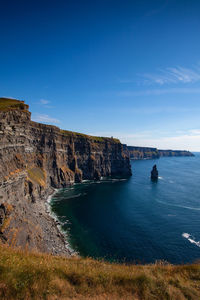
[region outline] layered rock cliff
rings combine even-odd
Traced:
[[[159,158],[159,156],[158,149],[156,148],[147,147],[143,147],[131,146],[123,145],[124,149],[124,150],[128,155],[129,153],[130,159],[136,160],[139,159],[148,159]]]
[[[183,150],[158,150],[159,156],[162,157],[180,156],[194,156],[194,154],[189,151]]]
[[[156,148],[147,147],[143,147],[131,146],[123,145],[124,151],[127,155],[129,155],[131,160],[144,159],[153,159],[162,157],[181,156],[194,156],[194,154],[189,151],[183,150],[160,150]]]
[[[64,252],[64,243],[61,243],[62,238],[49,217],[45,213],[42,199],[46,197],[56,188],[66,187],[68,183],[79,182],[83,180],[98,180],[102,177],[127,177],[131,175],[131,170],[129,156],[123,151],[123,147],[119,140],[110,138],[95,137],[68,131],[60,130],[58,127],[36,123],[31,120],[31,115],[26,104],[22,101],[0,98],[0,204],[9,205],[9,217],[4,211],[4,225],[0,224],[1,240],[7,240],[10,244],[25,246],[55,253]]]

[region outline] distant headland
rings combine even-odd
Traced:
[[[191,152],[186,150],[160,150],[156,148],[148,147],[129,146],[128,146],[124,144],[123,146],[124,150],[127,154],[129,154],[131,160],[146,159],[154,159],[162,157],[166,157],[183,156],[193,156],[195,155]]]

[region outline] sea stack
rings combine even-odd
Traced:
[[[151,172],[151,180],[155,181],[158,180],[158,172],[156,164],[153,166],[153,168]]]

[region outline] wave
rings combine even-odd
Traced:
[[[194,244],[199,247],[200,247],[200,241],[195,241],[195,239],[191,234],[187,233],[183,233],[182,236],[183,237],[187,239],[190,243]]]
[[[55,189],[54,193],[47,198],[46,205],[47,212],[50,216],[54,220],[57,225],[57,227],[60,233],[64,236],[65,240],[65,245],[66,249],[70,252],[71,255],[79,255],[79,253],[72,248],[68,240],[69,236],[69,235],[68,231],[63,229],[62,226],[68,223],[70,223],[69,220],[64,221],[66,222],[61,222],[58,218],[58,216],[52,211],[51,204],[52,199],[59,190]]]
[[[156,202],[166,205],[172,206],[175,207],[180,207],[181,208],[193,210],[200,211],[200,208],[190,207],[191,206],[178,205],[165,202],[158,200],[156,200]]]
[[[80,193],[76,195],[67,196],[69,197],[63,196],[64,201],[65,200],[72,199],[74,198],[77,198],[83,195],[86,195],[86,193]]]

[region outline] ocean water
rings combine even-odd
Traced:
[[[97,182],[85,182],[81,184],[76,184],[66,189],[60,190],[54,195],[50,203],[52,212],[56,215],[63,231],[72,249],[81,255],[96,258],[102,258],[106,260],[130,263],[151,263],[157,260],[163,260],[173,263],[190,263],[200,260],[200,153],[193,157],[169,157],[152,160],[140,160],[131,162],[133,175],[129,180],[104,180]],[[159,182],[150,182],[150,171],[155,163],[159,172]]]

